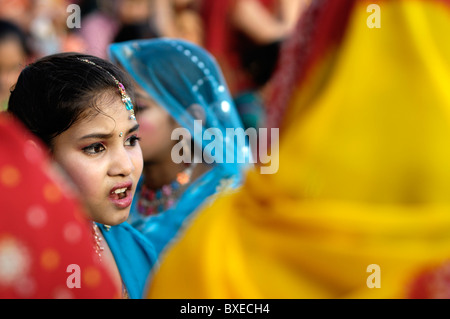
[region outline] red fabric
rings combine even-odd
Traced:
[[[230,90],[233,95],[247,89],[252,89],[253,84],[249,78],[242,69],[240,59],[240,44],[238,38],[239,31],[234,28],[230,20],[230,15],[236,2],[241,0],[216,0],[212,1],[202,1],[202,5],[200,11],[204,23],[205,37],[205,42],[204,47],[215,56],[223,72]],[[277,0],[257,0],[267,8],[269,12],[274,12]]]
[[[417,277],[408,290],[408,298],[413,299],[450,299],[450,262],[446,262],[442,264],[428,269],[424,269]]]
[[[229,22],[229,15],[233,8],[236,2],[241,0],[216,0],[212,1],[202,1],[201,14],[203,18],[206,32],[205,47],[213,54],[221,54],[229,49],[229,45],[232,40],[232,36],[233,28]],[[276,0],[257,0],[266,7],[269,11],[273,12]]]
[[[22,126],[4,113],[0,113],[0,292],[0,298],[25,298],[29,299],[40,298],[114,298],[121,297],[109,274],[99,262],[94,253],[93,247],[94,243],[89,223],[84,217],[80,206],[70,194],[69,189],[63,187],[56,171],[50,165],[45,153],[38,142],[29,136]]]

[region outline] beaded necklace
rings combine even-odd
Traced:
[[[94,249],[96,254],[99,258],[100,261],[102,261],[102,253],[105,249],[103,245],[102,244],[102,239],[100,235],[100,231],[99,228],[95,222],[92,222],[92,233],[94,241]],[[122,283],[122,299],[130,299],[128,292],[123,282]],[[112,228],[108,225],[103,225],[105,230],[108,231]]]
[[[94,241],[94,247],[95,253],[98,257],[101,262],[102,251],[103,253],[104,248],[101,243],[102,239],[100,236],[98,227],[96,223],[94,222],[92,222],[92,233]]]
[[[183,171],[177,174],[176,179],[169,184],[162,186],[162,188],[158,190],[149,189],[145,184],[142,187],[141,193],[137,205],[138,211],[141,215],[146,216],[154,215],[164,211],[171,207],[179,196],[180,196],[190,183],[193,170],[197,164],[193,163]]]

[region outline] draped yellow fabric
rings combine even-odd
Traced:
[[[426,267],[440,264],[450,258],[450,43],[448,36],[450,29],[450,4],[445,1],[376,1],[380,8],[381,28],[369,28],[367,7],[372,1],[355,1],[343,38],[337,47],[329,48],[297,86],[290,100],[283,127],[279,150],[279,171],[272,175],[261,175],[257,170],[250,172],[244,185],[238,192],[224,195],[199,213],[167,253],[153,276],[148,294],[148,298],[406,298],[416,275]],[[379,272],[373,272],[369,266],[374,264],[379,266]],[[378,280],[379,288],[370,285]]]

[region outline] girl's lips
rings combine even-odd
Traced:
[[[123,198],[117,198],[117,195],[111,195],[109,198],[110,200],[117,208],[122,209],[128,208],[131,205],[133,197],[130,191],[127,191],[126,194],[127,195]]]
[[[128,208],[131,204],[133,199],[132,188],[133,183],[121,183],[123,184],[118,184],[112,188],[110,192],[109,199],[117,208],[122,209]]]

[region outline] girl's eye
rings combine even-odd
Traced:
[[[136,112],[138,113],[142,112],[151,108],[152,104],[145,100],[143,100],[137,99],[135,103]]]
[[[104,145],[100,143],[95,143],[82,149],[83,151],[89,155],[95,155],[104,151],[105,149]]]
[[[138,103],[136,103],[135,105],[136,111],[136,113],[139,113],[147,109],[147,108],[144,104]]]
[[[140,141],[140,138],[135,135],[133,135],[127,139],[125,143],[126,146],[136,146],[138,141]]]

